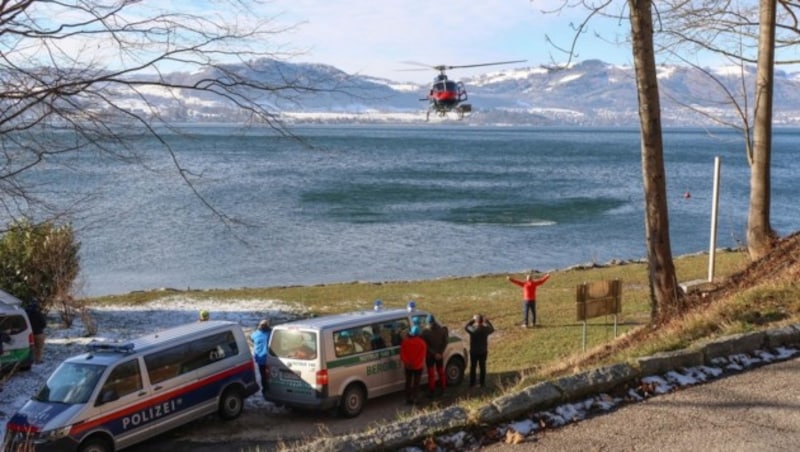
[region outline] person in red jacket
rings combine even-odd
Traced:
[[[507,280],[523,288],[523,320],[522,327],[528,327],[529,312],[531,314],[532,320],[532,326],[536,326],[537,317],[536,314],[536,288],[541,285],[549,279],[550,275],[546,274],[540,278],[536,279],[533,278],[532,274],[528,274],[525,281],[521,281],[508,276]]]
[[[426,358],[427,346],[425,342],[420,336],[421,332],[419,326],[414,325],[411,328],[407,337],[402,342],[400,348],[400,358],[405,370],[405,391],[407,404],[416,404],[421,377]]]

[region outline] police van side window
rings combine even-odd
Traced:
[[[337,331],[333,332],[335,355],[339,357],[386,348],[391,342],[391,327],[385,327],[380,323],[373,323]]]
[[[119,365],[112,370],[101,390],[98,405],[115,400],[142,389],[142,383],[138,359],[134,359]]]
[[[339,357],[350,355],[356,353],[356,346],[353,339],[351,329],[344,330],[336,331],[333,334],[335,354]]]
[[[232,332],[228,331],[204,337],[199,339],[148,355],[144,358],[151,384],[155,384],[180,375],[193,371],[220,360],[239,354],[239,347]]]
[[[386,346],[399,346],[403,338],[405,338],[409,329],[409,324],[408,319],[404,317],[404,318],[382,323],[380,327],[381,334],[385,342]]]

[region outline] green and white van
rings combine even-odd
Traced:
[[[32,329],[27,314],[21,306],[21,300],[4,291],[0,290],[0,331],[8,335],[10,342],[4,342],[2,346],[3,352],[0,356],[0,368],[4,372],[16,370],[29,370],[33,363],[33,351],[34,341]]]
[[[338,408],[340,413],[347,417],[357,416],[362,410],[366,400],[403,390],[405,383],[404,369],[399,356],[400,342],[412,325],[426,326],[428,312],[412,309],[384,309],[377,307],[371,311],[360,311],[295,321],[274,326],[270,337],[268,361],[269,385],[264,398],[274,403],[299,408],[323,410]],[[457,336],[451,334],[444,358],[448,386],[457,386],[462,382],[468,359],[468,343]],[[427,382],[427,374],[423,372],[422,382]]]

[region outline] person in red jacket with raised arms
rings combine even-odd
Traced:
[[[550,275],[546,274],[540,278],[536,279],[533,278],[532,274],[528,274],[525,281],[521,281],[508,276],[507,280],[523,288],[523,320],[522,327],[528,327],[529,312],[532,317],[532,326],[536,326],[536,288],[541,285],[549,279]]]
[[[425,363],[427,348],[426,342],[422,339],[420,327],[414,324],[411,328],[407,337],[401,342],[400,351],[400,358],[405,370],[405,391],[407,404],[416,404],[419,387],[422,373]]]

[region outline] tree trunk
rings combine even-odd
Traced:
[[[757,260],[770,252],[774,242],[775,234],[770,225],[770,209],[771,191],[770,176],[774,71],[774,60],[776,17],[776,0],[760,0],[760,28],[756,86],[755,87],[755,106],[752,157],[750,181],[751,185],[747,235],[748,252],[751,260]]]
[[[642,167],[645,202],[645,225],[653,321],[659,323],[673,317],[681,312],[680,299],[671,251],[666,190],[666,177],[663,159],[663,147],[658,84],[653,43],[652,0],[629,0],[633,53],[638,95],[641,136]]]

